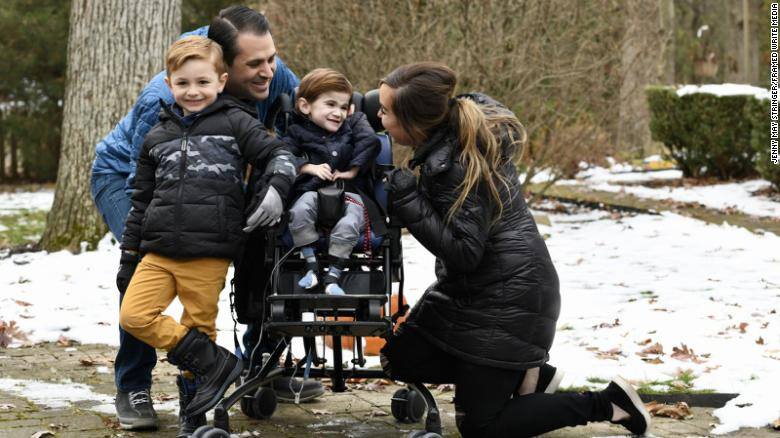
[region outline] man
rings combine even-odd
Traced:
[[[298,77],[276,56],[276,50],[266,17],[258,12],[243,6],[233,6],[221,11],[210,25],[182,35],[206,35],[222,46],[229,76],[224,92],[253,103],[262,122],[267,115],[272,103],[283,93],[292,94],[299,83]],[[166,104],[173,103],[173,96],[164,82],[164,71],[154,77],[142,91],[131,110],[104,139],[98,143],[92,172],[91,191],[97,207],[115,238],[121,239],[129,208],[136,162],[145,135],[158,120],[161,99]],[[122,428],[131,430],[157,428],[158,422],[150,397],[151,372],[156,362],[156,354],[153,348],[134,338],[120,328],[120,345],[115,362],[116,405],[117,415]],[[302,399],[311,399],[324,393],[320,382],[306,381],[302,389]],[[287,378],[273,384],[281,400],[293,400],[295,395],[280,393],[291,386]],[[260,342],[262,351],[272,349],[271,341],[264,337]],[[119,284],[121,305],[127,283]],[[294,385],[296,390],[302,388],[299,383]]]

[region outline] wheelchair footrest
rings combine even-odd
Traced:
[[[388,320],[377,322],[333,321],[283,322],[270,322],[266,323],[266,328],[274,332],[280,333],[291,336],[303,336],[303,337],[328,335],[333,336],[356,336],[360,337],[379,336],[384,336],[390,328],[391,324]]]
[[[270,303],[284,302],[289,304],[298,306],[302,311],[313,311],[316,309],[356,309],[365,305],[369,302],[375,302],[382,306],[387,300],[387,295],[372,294],[350,295],[302,294],[279,294],[268,297]]]

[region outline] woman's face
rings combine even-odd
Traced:
[[[384,127],[392,138],[398,143],[404,145],[412,145],[411,139],[394,114],[392,106],[392,103],[396,90],[385,84],[382,84],[379,89],[380,108],[377,115],[381,120]]]

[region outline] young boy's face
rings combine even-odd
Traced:
[[[185,115],[201,111],[214,102],[219,94],[223,91],[227,78],[227,73],[218,74],[213,63],[207,60],[192,59],[187,61],[178,69],[170,73],[165,79],[173,94],[176,102],[182,109]]]
[[[347,93],[332,91],[323,93],[312,103],[310,103],[301,97],[300,108],[301,112],[309,117],[315,124],[329,132],[334,133],[340,128],[347,116],[349,108],[349,104],[351,96]]]

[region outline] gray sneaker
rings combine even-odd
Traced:
[[[118,390],[115,401],[115,406],[120,427],[125,430],[144,430],[157,429],[159,425],[158,417],[153,407],[149,390],[144,388],[144,390],[125,392]]]
[[[278,401],[284,403],[294,403],[296,394],[300,392],[300,402],[307,402],[317,398],[324,394],[324,389],[321,382],[311,379],[304,380],[299,378],[279,377],[271,382],[269,386],[273,389],[276,394]]]

